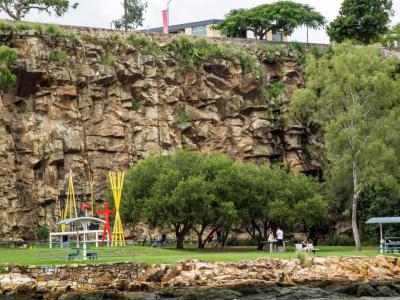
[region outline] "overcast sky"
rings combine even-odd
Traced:
[[[26,21],[58,23],[63,24],[110,28],[111,21],[120,17],[123,13],[122,0],[75,0],[80,4],[76,11],[72,10],[61,18],[50,16],[46,13],[32,13],[27,16]],[[171,24],[175,24],[212,19],[221,19],[230,9],[237,8],[249,8],[261,4],[275,2],[272,0],[172,0],[170,8],[170,14]],[[162,18],[161,11],[166,8],[166,4],[167,0],[148,0],[149,6],[145,14],[144,29],[162,26]],[[338,13],[340,8],[341,0],[296,0],[296,2],[309,4],[322,14],[329,21],[333,20]],[[327,43],[329,40],[324,30],[318,31],[310,31],[310,42],[316,42]],[[394,4],[395,16],[392,17],[392,23],[400,23],[400,0],[393,0]],[[290,38],[291,40],[306,41],[306,33],[305,29],[298,29]],[[0,17],[5,17],[5,15],[0,13]]]

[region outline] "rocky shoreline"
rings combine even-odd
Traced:
[[[0,265],[0,297],[22,297],[28,295],[32,298],[41,299],[165,299],[197,299],[203,293],[216,296],[210,299],[270,299],[257,297],[263,294],[275,297],[281,293],[300,295],[305,293],[314,298],[336,297],[340,293],[350,296],[393,297],[400,295],[400,269],[400,258],[392,257],[379,256],[375,257],[330,257],[324,258],[314,257],[308,266],[303,266],[299,260],[286,260],[265,258],[252,261],[244,261],[236,263],[207,263],[199,261],[187,261],[179,262],[175,265],[151,265],[127,263],[84,265],[39,266]],[[220,290],[227,290],[226,295],[232,295],[227,298],[220,298]],[[243,298],[253,293],[256,298]],[[115,294],[104,297],[105,293]]]

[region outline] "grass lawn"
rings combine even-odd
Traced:
[[[69,261],[66,259],[67,253],[73,253],[73,250],[70,251],[57,249],[51,251],[47,248],[34,249],[0,248],[0,264],[5,263],[10,263],[36,265],[49,265],[75,263],[94,263],[117,262],[129,261],[133,262],[153,264],[154,263],[173,264],[181,260],[197,259],[209,262],[236,262],[242,260],[252,260],[263,257],[268,257],[286,259],[290,259],[297,258],[293,248],[289,247],[285,253],[269,253],[262,251],[258,251],[253,247],[227,247],[223,249],[214,249],[210,248],[204,249],[197,249],[192,247],[182,250],[177,250],[172,248],[156,248],[137,246],[128,246],[122,249],[120,248],[114,248],[109,252],[104,250],[88,250],[88,252],[98,252],[99,257],[98,260],[84,261],[79,260]],[[317,256],[375,256],[378,252],[376,247],[364,247],[362,252],[355,252],[353,247],[343,247],[321,246]],[[116,257],[122,253],[123,257]],[[111,257],[105,257],[108,253]]]

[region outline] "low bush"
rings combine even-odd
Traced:
[[[13,27],[14,30],[21,31],[32,30],[33,28],[34,27],[30,24],[21,22],[16,22],[18,23],[14,23],[12,27]]]
[[[38,239],[41,240],[47,240],[49,236],[49,230],[47,226],[48,225],[43,225],[45,226],[39,226],[37,229],[37,230],[36,234]]]
[[[130,45],[138,49],[141,53],[146,54],[158,54],[161,50],[159,46],[154,42],[150,39],[144,36],[137,35],[133,34],[131,34],[126,38],[126,42]]]
[[[102,64],[105,65],[111,66],[115,64],[116,60],[116,58],[110,53],[108,52],[104,54],[101,59],[102,59]]]
[[[140,109],[143,105],[143,101],[138,101],[132,100],[132,110],[136,112],[140,110]]]
[[[15,64],[17,59],[17,55],[15,51],[12,49],[8,47],[3,45],[4,46],[0,46],[0,87],[6,89],[4,88],[9,88],[14,86],[16,82],[16,76],[10,71],[9,66]]]
[[[68,62],[69,58],[69,57],[68,53],[62,50],[55,50],[57,51],[52,51],[49,55],[49,61],[56,62],[61,63],[59,64],[64,64]]]
[[[75,32],[71,31],[66,34],[66,35],[68,39],[72,42],[78,42],[79,40],[79,39]]]
[[[32,29],[33,29],[40,33],[41,34],[43,34],[45,30],[45,26],[43,26],[43,25],[39,23],[36,23],[32,25]]]
[[[97,36],[86,34],[82,34],[80,35],[79,36],[79,37],[82,41],[95,44],[100,44],[100,40]]]
[[[237,47],[218,44],[205,39],[199,39],[193,40],[185,36],[179,36],[168,43],[165,47],[166,50],[172,52],[178,62],[178,65],[185,69],[189,69],[197,72],[202,63],[212,58],[221,58],[231,60],[239,57],[244,73],[254,72],[259,79],[264,78],[264,73],[260,65],[256,61],[248,52],[244,47]]]
[[[61,28],[58,26],[51,24],[49,25],[47,25],[44,30],[44,33],[51,35],[49,36],[58,37],[56,38],[64,36],[63,35],[63,32]]]
[[[116,33],[117,34],[113,34],[107,37],[107,40],[111,42],[116,43],[118,44],[122,42],[122,38],[120,34]]]
[[[280,80],[268,85],[264,86],[261,91],[264,98],[268,101],[274,100],[279,97],[282,93],[285,87],[284,82]]]
[[[12,25],[8,22],[3,20],[0,20],[0,30],[10,30],[12,29]]]
[[[175,116],[174,120],[174,124],[178,124],[177,125],[187,122],[189,122],[191,121],[191,117],[186,111],[186,106],[182,106],[179,110],[177,115]]]
[[[313,264],[313,258],[310,253],[309,253],[302,251],[298,251],[296,254],[297,259],[299,259],[301,266],[307,268],[311,267]]]

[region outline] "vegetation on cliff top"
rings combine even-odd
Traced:
[[[215,26],[214,28],[223,32],[226,36],[233,37],[239,37],[248,31],[252,31],[257,39],[265,39],[268,32],[279,32],[287,36],[292,34],[297,27],[306,26],[310,28],[319,29],[325,24],[325,20],[323,16],[308,5],[296,3],[292,1],[279,1],[275,3],[265,4],[249,9],[237,9],[231,10],[224,20]]]

